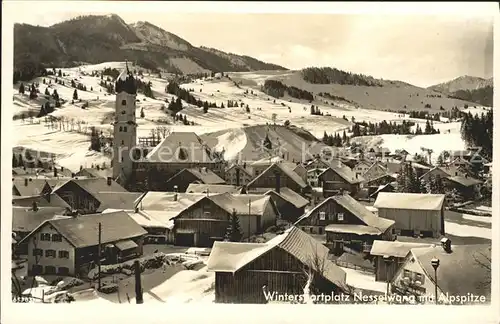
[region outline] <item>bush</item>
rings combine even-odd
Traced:
[[[107,294],[113,293],[118,291],[118,285],[116,284],[107,284],[103,286],[98,290],[101,292]]]

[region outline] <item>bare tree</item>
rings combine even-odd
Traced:
[[[478,251],[473,254],[473,258],[476,263],[477,264],[488,271],[488,275],[482,283],[483,287],[487,287],[491,286],[491,246],[489,249],[489,256],[485,253],[481,252]]]

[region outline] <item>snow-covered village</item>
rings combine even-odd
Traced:
[[[412,85],[406,80],[387,80],[330,65],[293,69],[206,47],[198,47],[148,22],[129,23],[114,15],[81,16],[46,27],[15,24],[12,159],[12,301],[22,303],[96,303],[148,304],[159,303],[338,304],[489,304],[491,299],[493,108],[493,80],[465,75],[426,87]]]

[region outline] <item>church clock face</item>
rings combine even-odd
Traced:
[[[124,110],[122,110],[121,113],[123,115],[127,112]]]

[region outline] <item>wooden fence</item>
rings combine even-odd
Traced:
[[[352,269],[364,272],[370,274],[375,274],[375,270],[374,268],[370,268],[365,266],[359,265],[352,263],[339,260],[335,260],[335,262],[338,266]]]

